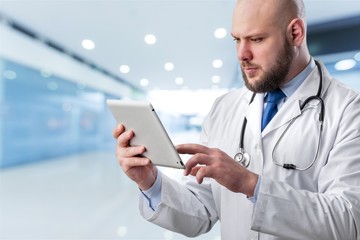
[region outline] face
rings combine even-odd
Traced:
[[[251,73],[247,74],[246,69],[257,68],[262,69],[261,66],[253,66],[251,62],[243,61],[241,64],[242,75],[247,88],[254,92],[269,92],[278,89],[284,82],[289,71],[291,63],[294,57],[294,53],[289,42],[285,40],[284,46],[281,48],[279,50],[273,64],[269,66],[267,70],[262,70],[257,79],[253,78],[257,75]]]
[[[270,5],[266,5],[267,2],[255,0],[242,0],[237,5],[234,12],[232,34],[236,40],[237,52],[245,84],[251,91],[258,92],[268,92],[276,89],[288,80],[287,77],[294,56],[294,52],[290,42],[286,36],[286,28],[279,20],[278,13],[276,13],[274,7]]]

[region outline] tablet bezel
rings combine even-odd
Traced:
[[[134,138],[130,140],[130,145],[133,146],[142,145],[146,147],[146,151],[143,155],[151,160],[152,164],[159,166],[172,168],[185,169],[185,166],[177,151],[153,107],[151,103],[146,101],[124,100],[108,99],[106,102],[112,113],[116,121],[123,124],[127,130],[133,130],[135,134]]]

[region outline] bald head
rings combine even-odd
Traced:
[[[295,10],[295,14],[296,12],[297,17],[304,19],[306,15],[305,12],[305,6],[303,0],[289,0],[288,2],[294,6],[292,6]]]
[[[244,70],[243,75],[246,85],[250,89],[255,92],[265,92],[273,90],[285,83],[302,71],[310,60],[310,56],[306,42],[306,30],[304,5],[302,0],[238,0],[234,9],[233,20],[232,34],[237,44],[237,48],[238,58]]]
[[[287,25],[291,20],[295,18],[299,18],[304,19],[305,17],[305,8],[303,0],[238,0],[237,5],[235,9],[243,8],[246,11],[250,10],[257,12],[256,14],[259,16],[267,16],[268,21],[275,21],[279,23]]]
[[[304,4],[302,0],[271,0],[277,2],[278,2],[279,5],[277,6],[279,7],[278,11],[283,14],[290,19],[299,18],[304,19],[305,17],[305,8]]]

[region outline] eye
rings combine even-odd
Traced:
[[[263,38],[259,38],[261,37],[257,38],[252,38],[251,41],[257,43],[258,43],[262,42]]]
[[[238,42],[240,41],[240,39],[235,37],[233,37],[233,41]]]

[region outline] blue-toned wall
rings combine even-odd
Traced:
[[[50,73],[27,67],[4,59],[0,59],[0,98],[1,108],[0,131],[1,135],[0,146],[0,167],[5,167],[42,160],[84,151],[101,149],[107,147],[113,140],[111,134],[112,129],[116,124],[105,103],[106,98],[111,97],[82,85],[65,80]]]

